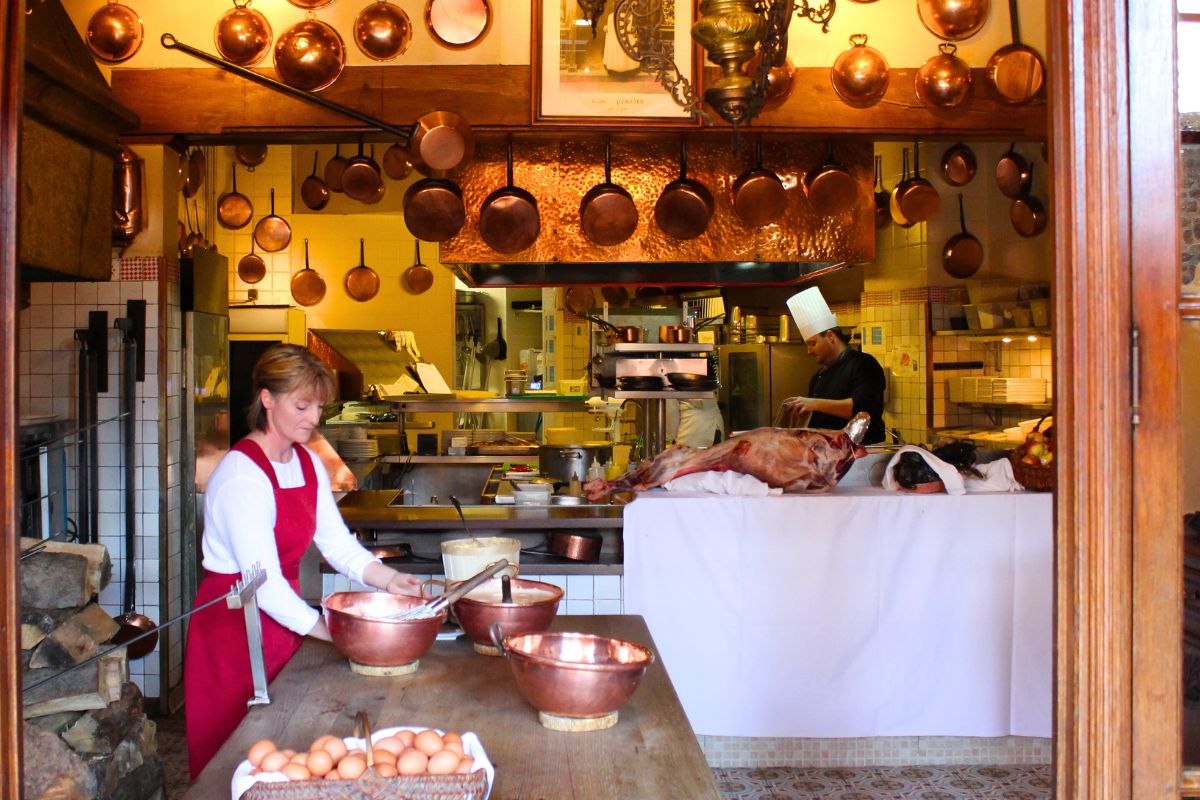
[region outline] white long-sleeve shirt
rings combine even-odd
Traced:
[[[318,621],[321,615],[296,594],[282,574],[274,536],[276,512],[273,490],[268,476],[248,457],[237,451],[230,451],[220,462],[208,481],[205,502],[205,528],[202,543],[204,569],[225,575],[239,573],[259,562],[268,577],[256,595],[259,608],[280,624],[301,635],[306,634]],[[366,565],[380,561],[360,545],[342,520],[331,491],[328,475],[319,458],[312,450],[305,448],[312,459],[317,481],[316,531],[313,542],[332,567],[354,581],[361,582]],[[279,486],[286,489],[302,486],[304,481],[299,457],[294,453],[287,463],[271,461]]]

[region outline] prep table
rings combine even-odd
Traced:
[[[282,747],[305,747],[322,734],[348,735],[352,731],[356,710],[367,709],[376,728],[398,725],[420,725],[477,733],[497,771],[491,800],[525,800],[529,798],[573,798],[579,800],[653,797],[662,800],[720,800],[721,795],[660,659],[651,664],[631,701],[620,709],[619,724],[608,730],[583,733],[554,732],[540,726],[535,710],[520,696],[506,659],[475,654],[466,637],[435,643],[414,675],[387,679],[352,674],[346,659],[330,644],[308,638],[297,654],[270,686],[272,704],[253,708],[185,795],[185,800],[218,800],[229,797],[231,776],[253,742],[267,737]],[[643,619],[636,616],[559,616],[551,629],[587,632],[634,641],[656,649]]]

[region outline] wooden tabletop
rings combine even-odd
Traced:
[[[304,749],[321,734],[350,735],[356,711],[367,710],[376,729],[398,725],[426,726],[477,733],[497,771],[491,800],[658,798],[662,800],[718,800],[722,797],[660,659],[650,666],[630,702],[620,709],[618,725],[607,730],[582,733],[555,732],[541,727],[535,710],[521,697],[505,659],[475,654],[468,640],[463,636],[455,641],[437,641],[414,675],[396,678],[364,677],[351,672],[346,659],[329,644],[309,639],[270,687],[271,705],[253,708],[185,795],[185,800],[213,800],[228,797],[231,775],[252,742],[268,737],[282,748]],[[655,647],[642,616],[559,616],[552,628],[612,636]]]

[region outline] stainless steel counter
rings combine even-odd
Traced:
[[[469,525],[480,530],[528,530],[598,528],[605,529],[622,528],[623,505],[537,506],[463,505],[463,512]],[[337,504],[348,527],[388,530],[434,531],[443,530],[462,531],[462,522],[451,505],[413,505],[392,507],[387,504],[397,495],[394,490],[357,491],[346,494]]]

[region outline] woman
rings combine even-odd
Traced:
[[[195,599],[196,606],[228,593],[243,571],[260,563],[268,578],[257,594],[263,633],[263,648],[268,681],[273,679],[299,648],[304,636],[331,640],[323,619],[299,595],[298,562],[312,541],[335,570],[355,581],[395,594],[419,595],[419,580],[385,566],[364,549],[348,531],[337,509],[326,472],[315,454],[304,445],[314,435],[324,403],[334,395],[334,378],[328,369],[308,351],[295,345],[275,345],[255,364],[252,381],[256,398],[247,413],[251,433],[236,444],[218,465],[207,484],[203,558],[204,576]],[[246,702],[253,694],[243,612],[218,603],[192,617],[188,633],[185,661],[186,722],[191,776],[194,780],[246,714]]]

